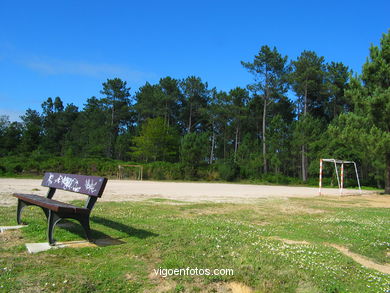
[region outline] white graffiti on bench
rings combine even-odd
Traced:
[[[54,178],[54,175],[50,173],[49,176],[49,178],[47,180],[47,184],[49,185],[53,183],[52,179]]]
[[[98,182],[95,182],[91,179],[87,179],[85,183],[85,189],[90,192],[93,193],[97,192],[96,191],[96,188],[95,188]]]
[[[63,189],[66,190],[70,190],[75,192],[79,192],[81,188],[77,179],[72,177],[59,175],[54,181],[56,183],[61,184]],[[53,173],[52,175],[51,173],[47,181],[48,184],[52,184],[54,177]]]

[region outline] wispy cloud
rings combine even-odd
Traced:
[[[158,79],[158,74],[134,69],[129,66],[102,62],[96,62],[88,60],[73,60],[60,57],[55,57],[31,54],[32,53],[18,50],[10,42],[0,42],[0,62],[7,61],[29,69],[37,73],[53,76],[60,75],[68,75],[90,77],[102,79],[117,77],[119,77],[129,82],[137,84],[142,84],[146,81],[153,81]]]
[[[18,121],[18,122],[22,121],[20,117],[21,116],[25,113],[22,111],[11,109],[0,108],[0,116],[2,116],[4,115],[8,117],[11,122],[14,121]]]
[[[93,77],[104,78],[115,77],[113,76],[121,77],[129,81],[136,82],[141,82],[147,79],[155,78],[155,74],[129,69],[125,67],[116,65],[100,63],[92,63],[81,61],[74,61],[53,59],[37,57],[32,58],[22,62],[25,66],[37,72],[48,75],[76,75]]]

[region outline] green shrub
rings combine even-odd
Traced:
[[[21,164],[18,164],[13,167],[12,172],[16,174],[19,174],[23,172],[23,168]]]
[[[228,181],[233,181],[238,178],[237,177],[239,173],[239,169],[238,165],[231,160],[220,160],[222,161],[218,163],[218,171],[221,178],[222,179]]]
[[[180,163],[158,162],[151,162],[153,163],[145,164],[144,167],[144,177],[145,179],[164,180],[176,180],[183,179],[183,167]]]
[[[239,174],[241,179],[250,179],[254,180],[262,178],[261,177],[263,165],[262,157],[260,156],[252,156],[250,159],[242,160],[237,163],[238,164],[240,173]]]

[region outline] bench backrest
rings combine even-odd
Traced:
[[[46,172],[41,185],[52,188],[70,191],[96,197],[101,197],[105,188],[107,182],[107,178],[100,177],[94,176],[90,176],[58,173]]]

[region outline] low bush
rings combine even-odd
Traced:
[[[144,167],[144,178],[146,179],[165,180],[177,180],[184,179],[183,177],[183,173],[182,169],[183,167],[180,163],[158,162],[152,162],[154,163],[145,164]]]
[[[231,160],[221,160],[218,164],[218,169],[219,175],[222,180],[229,181],[233,181],[238,178],[237,177],[239,173],[239,169],[238,165]]]

